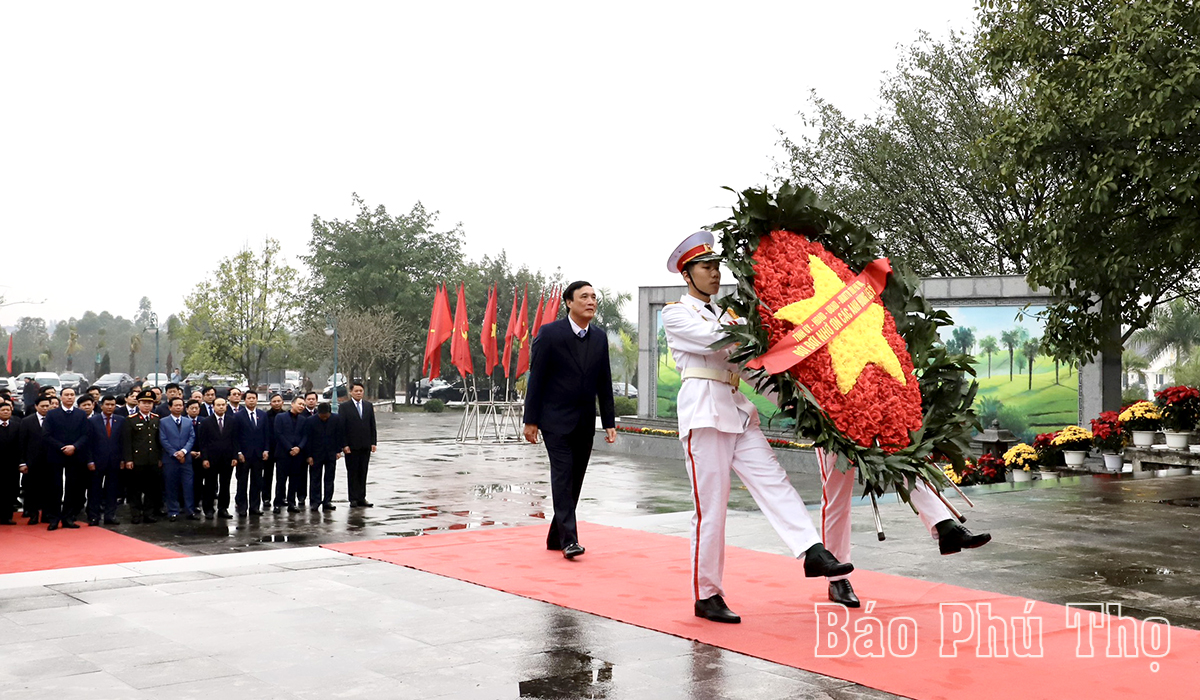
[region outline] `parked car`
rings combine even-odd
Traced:
[[[53,387],[56,391],[60,391],[62,387],[61,379],[57,373],[49,372],[38,372],[34,374],[34,379],[42,389]]]
[[[158,373],[151,373],[147,374],[143,382],[143,388],[149,388],[157,386],[163,389],[170,381],[169,376],[165,373],[160,372]]]
[[[267,397],[260,397],[260,401],[265,398],[269,400],[270,396],[278,393],[285,402],[289,402],[293,400],[296,394],[293,388],[289,384],[271,383],[268,387]]]
[[[0,377],[0,389],[8,389],[16,411],[23,413],[24,411],[23,389],[24,381],[14,378]]]
[[[78,394],[84,391],[89,387],[89,382],[85,376],[79,373],[71,372],[66,372],[60,375],[61,388],[70,388],[75,389]]]
[[[102,395],[112,395],[118,399],[118,404],[123,403],[126,396],[134,384],[134,379],[130,375],[123,373],[110,373],[102,376],[92,385],[99,389]]]
[[[348,396],[348,387],[343,383],[338,388],[338,393],[339,401]],[[321,394],[322,398],[326,400],[331,400],[333,388],[332,386],[327,386]]]
[[[453,401],[464,401],[465,397],[462,382],[460,381],[453,384],[447,384],[435,387],[430,390],[429,395],[429,399],[437,399],[447,403]],[[488,401],[491,393],[487,387],[477,387],[478,396],[476,400],[483,401]]]
[[[613,392],[614,396],[627,396],[630,398],[638,398],[638,391],[635,385],[622,382],[613,382]]]
[[[449,382],[439,378],[431,380],[427,378],[422,378],[418,384],[417,398],[430,398],[430,391],[443,387],[450,387]]]

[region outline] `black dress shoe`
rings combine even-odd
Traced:
[[[16,521],[9,519],[1,521],[0,520],[0,525],[16,525]]]
[[[277,515],[281,513],[281,508],[277,506],[273,508],[272,507],[271,512],[276,515]]]
[[[572,559],[585,553],[585,548],[577,543],[572,543],[563,549],[563,556],[567,559]]]
[[[98,526],[99,526],[100,522],[98,518],[92,518],[88,520],[88,525],[93,527]]]
[[[59,527],[59,523],[52,521],[48,523],[47,531],[56,531]]]
[[[289,505],[287,508],[287,512],[290,513],[297,513],[301,512],[301,509],[294,506]]]
[[[372,503],[368,502],[364,500],[359,502],[359,506],[362,507],[372,507],[375,505]]]
[[[808,549],[804,555],[804,568],[805,576],[811,578],[820,577],[843,576],[853,571],[853,564],[840,562],[825,548],[823,544],[818,542]]]
[[[228,519],[232,517],[228,510],[222,509],[218,512],[217,517],[224,519]]]
[[[728,608],[720,595],[716,595],[709,598],[701,600],[695,602],[694,607],[695,616],[704,618],[711,621],[736,624],[741,622],[740,617]]]
[[[262,511],[257,509],[254,509],[249,511],[250,516],[255,517],[260,516],[262,515]]]
[[[205,519],[210,520],[214,519],[215,515],[213,511],[205,511],[204,515]]]
[[[31,517],[27,523],[29,525],[36,525],[40,524],[39,516],[35,514],[35,515]]]
[[[336,510],[336,506],[329,503],[324,503],[321,507],[323,512],[328,512]]]
[[[856,596],[848,579],[843,579],[829,582],[828,596],[830,601],[841,604],[849,608],[856,608],[860,607],[860,601]]]
[[[172,523],[177,522],[178,520],[178,515],[174,514],[172,514],[168,516],[168,521]]]
[[[64,520],[61,524],[62,528],[73,529],[79,529],[81,526],[73,520]]]
[[[155,510],[154,515],[161,517],[165,517],[167,514],[164,508],[159,508]]]
[[[320,505],[319,504],[315,504],[310,507],[310,511],[312,512],[316,512],[320,509]]]
[[[111,518],[104,520],[104,524],[114,526],[122,524],[118,520]]]
[[[189,520],[196,521],[200,520],[200,517],[194,513],[189,513],[186,515],[186,519]]]
[[[947,555],[957,553],[964,549],[970,549],[980,547],[991,541],[991,535],[987,533],[974,534],[957,522],[947,519],[935,525],[938,536],[939,550],[942,555]]]

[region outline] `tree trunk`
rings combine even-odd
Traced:
[[[1032,389],[1032,377],[1033,365],[1034,361],[1031,357],[1029,361],[1028,386],[1028,390],[1031,391]]]
[[[129,357],[129,375],[136,377],[135,365],[136,361],[136,353],[131,350]]]
[[[988,378],[990,379],[992,376],[992,365],[991,361],[992,353],[988,352]]]
[[[1010,382],[1014,381],[1013,380],[1014,351],[1011,349],[1009,350],[1010,358]]]

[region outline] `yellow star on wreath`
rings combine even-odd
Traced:
[[[827,344],[839,390],[844,395],[851,391],[867,364],[875,363],[903,385],[907,383],[900,361],[883,335],[884,309],[880,304],[870,303],[866,309]],[[827,303],[847,285],[837,274],[817,256],[809,255],[810,270],[814,284],[814,296],[787,305],[774,314],[776,318],[798,325]]]

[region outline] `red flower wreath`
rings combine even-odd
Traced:
[[[910,444],[909,431],[919,430],[923,422],[920,386],[913,374],[913,364],[904,340],[897,332],[894,320],[877,297],[872,303],[884,309],[883,337],[896,356],[907,382],[903,384],[877,364],[868,364],[848,393],[844,394],[839,388],[828,343],[789,371],[799,382],[808,387],[838,429],[848,438],[865,447],[878,443],[885,452],[894,452]],[[754,255],[755,289],[760,300],[772,310],[760,307],[761,322],[768,332],[769,344],[773,345],[795,330],[793,324],[774,317],[773,312],[796,301],[810,298],[815,294],[814,281],[809,262],[809,255],[817,257],[836,273],[843,283],[850,283],[856,275],[847,265],[819,244],[790,231],[775,231],[762,238]]]

